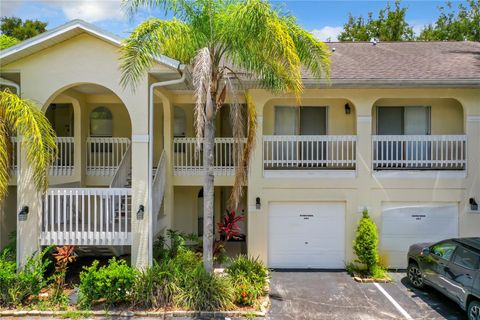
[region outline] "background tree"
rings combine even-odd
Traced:
[[[434,24],[430,24],[424,28],[418,38],[419,40],[434,41],[443,41],[447,40],[454,41],[462,41],[466,40],[473,41],[480,41],[480,0],[469,0],[466,7],[462,2],[458,6],[456,12],[449,1],[445,7],[439,7],[440,12],[439,16]]]
[[[206,270],[212,271],[214,174],[213,167],[214,154],[215,120],[218,111],[223,107],[227,94],[231,97],[230,119],[234,135],[238,141],[245,136],[243,126],[248,122],[247,141],[244,148],[238,143],[239,148],[235,153],[238,157],[235,182],[230,200],[230,209],[235,210],[245,185],[250,158],[256,138],[256,111],[251,98],[242,87],[242,82],[236,71],[248,74],[248,78],[257,82],[259,87],[282,92],[292,92],[299,98],[303,88],[301,73],[302,65],[316,77],[328,76],[330,63],[328,47],[298,25],[294,17],[277,11],[268,2],[260,0],[128,0],[123,1],[132,16],[140,6],[159,7],[173,14],[174,18],[168,21],[152,18],[141,23],[124,43],[121,60],[122,77],[121,81],[124,86],[135,85],[145,74],[160,53],[192,66],[191,70],[195,97],[195,125],[197,140],[197,149],[203,149],[203,161],[205,169],[204,189],[204,238],[203,257]],[[246,108],[237,102],[242,94],[245,96]]]
[[[2,50],[14,45],[19,42],[19,40],[15,38],[2,34],[0,34],[0,50]]]
[[[20,41],[28,39],[46,31],[47,23],[37,20],[27,20],[23,21],[17,17],[2,17],[0,20],[0,27],[1,33],[7,36],[12,37]]]
[[[47,174],[48,168],[57,155],[56,136],[48,120],[37,105],[31,101],[22,99],[15,94],[11,93],[8,89],[4,89],[0,94],[0,203],[3,201],[7,193],[10,174],[10,164],[12,156],[11,136],[17,133],[23,137],[22,143],[26,150],[26,158],[29,164],[33,169],[33,180],[38,190],[44,191],[48,185]]]
[[[413,29],[406,20],[407,7],[400,7],[400,1],[396,0],[394,9],[388,3],[387,6],[379,11],[377,18],[374,18],[373,13],[369,13],[366,21],[362,16],[355,17],[350,14],[347,23],[343,26],[344,31],[339,35],[338,39],[341,41],[369,41],[373,38],[383,41],[402,41],[415,39]]]

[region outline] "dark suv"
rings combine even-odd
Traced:
[[[415,244],[410,247],[408,253],[408,267],[407,272],[408,278],[413,286],[420,289],[427,285],[435,288],[459,304],[467,313],[469,320],[480,320],[480,238],[461,238],[445,240],[434,244],[428,243]]]

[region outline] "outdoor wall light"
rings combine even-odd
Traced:
[[[346,103],[345,106],[345,113],[348,114],[346,115],[351,114],[351,106],[350,108],[349,103]]]
[[[259,210],[261,209],[261,201],[260,197],[256,197],[256,209]]]
[[[469,200],[470,206],[472,211],[478,211],[478,205],[474,198],[470,198]]]
[[[144,205],[140,205],[139,208],[139,210],[137,212],[137,220],[143,220],[144,216],[144,210],[145,212]]]
[[[27,218],[29,211],[29,207],[27,206],[23,206],[18,215],[19,222],[20,221],[26,221],[27,219]]]

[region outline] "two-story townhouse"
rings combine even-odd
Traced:
[[[405,253],[410,243],[460,236],[480,236],[480,212],[472,209],[471,202],[480,200],[480,44],[471,42],[419,42],[381,43],[328,43],[332,53],[331,79],[328,83],[304,75],[305,88],[300,106],[291,94],[278,95],[256,88],[254,79],[247,87],[257,109],[257,138],[244,197],[236,211],[247,218],[242,227],[246,239],[228,244],[227,249],[260,257],[272,268],[341,268],[354,258],[352,243],[362,210],[366,207],[379,227],[381,255],[385,264],[394,268],[405,267]],[[169,228],[202,235],[202,156],[195,151],[193,116],[194,95],[188,68],[167,57],[160,57],[134,91],[120,86],[119,51],[121,39],[83,21],[76,20],[0,52],[1,84],[39,103],[58,135],[59,157],[49,171],[50,186],[45,195],[34,192],[18,136],[14,141],[10,192],[1,212],[0,245],[6,244],[8,232],[17,231],[18,260],[22,261],[41,246],[52,244],[71,244],[88,253],[130,253],[133,265],[144,266],[151,260],[153,239]],[[226,120],[229,100],[217,120],[215,150],[215,220],[220,222],[234,179],[234,139]],[[154,116],[149,117],[150,104]]]

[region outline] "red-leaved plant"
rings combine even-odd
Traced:
[[[227,209],[225,214],[221,223],[218,223],[218,227],[220,232],[225,238],[226,240],[235,239],[240,239],[243,235],[239,233],[240,229],[240,228],[237,223],[244,220],[246,218],[243,216],[236,216],[236,214],[234,210],[230,211]]]

